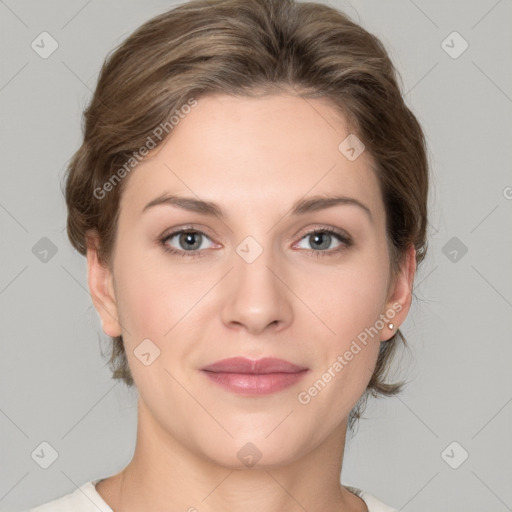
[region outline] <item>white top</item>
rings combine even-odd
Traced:
[[[55,500],[28,510],[25,512],[113,512],[109,505],[105,502],[96,490],[95,485],[104,478],[100,478],[95,480],[87,482],[73,492]],[[372,495],[354,487],[345,485],[346,488],[361,498],[367,505],[369,512],[398,512],[391,508],[380,501]]]

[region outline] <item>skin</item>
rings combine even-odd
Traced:
[[[391,279],[386,233],[384,205],[368,151],[351,162],[337,148],[350,132],[344,118],[327,101],[284,94],[250,98],[216,95],[199,98],[197,106],[173,129],[171,136],[129,175],[121,200],[118,230],[111,268],[98,262],[93,235],[87,253],[89,287],[105,333],[110,336],[123,335],[129,364],[139,393],[137,442],[133,459],[123,471],[97,484],[97,491],[115,511],[162,510],[272,512],[313,510],[367,511],[364,502],[339,484],[348,415],[366,388],[375,366],[380,343],[395,334],[386,324],[306,406],[298,402],[298,394],[313,385],[351,345],[358,335],[398,303],[401,309],[392,320],[396,327],[403,323],[410,307],[412,282],[416,268],[415,252],[411,247],[396,279]],[[258,397],[240,396],[211,383],[200,370],[206,365],[231,356],[278,357],[308,368],[311,372],[297,384],[273,394]],[[164,193],[217,202],[226,218],[193,212],[166,203],[142,211],[145,205]],[[342,204],[296,216],[289,213],[296,200],[325,194],[353,197],[368,207],[372,217],[355,204]],[[193,258],[187,252],[187,243],[177,235],[165,243],[186,256],[168,254],[158,239],[185,226],[204,233],[195,237],[203,255]],[[250,264],[235,251],[248,235],[256,239],[264,251]],[[160,355],[147,367],[133,353],[146,337],[160,349]],[[335,237],[318,242],[307,231],[332,227],[350,236],[354,243],[347,247]],[[250,441],[262,455],[257,464],[249,468],[236,455]]]

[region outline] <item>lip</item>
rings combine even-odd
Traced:
[[[201,369],[209,380],[234,393],[251,396],[275,393],[295,384],[305,376],[309,369],[281,359],[271,358],[265,358],[254,360],[242,357],[236,357],[218,361]]]
[[[253,374],[288,373],[296,373],[300,371],[307,370],[307,368],[298,366],[292,363],[282,359],[272,358],[264,358],[257,360],[253,360],[243,357],[235,357],[221,360],[203,368],[204,371],[228,373]]]

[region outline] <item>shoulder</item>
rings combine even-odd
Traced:
[[[397,512],[396,509],[390,507],[379,500],[375,496],[360,489],[352,486],[344,485],[344,487],[355,494],[363,500],[367,506],[369,512]]]
[[[106,504],[96,490],[94,485],[101,479],[97,479],[86,483],[72,492],[50,502],[37,506],[26,511],[27,512],[113,512],[111,508]]]

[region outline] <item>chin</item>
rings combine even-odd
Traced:
[[[236,436],[232,438],[227,434],[220,438],[216,435],[202,440],[193,448],[197,455],[209,459],[211,463],[215,465],[237,470],[252,469],[270,469],[284,466],[303,456],[308,450],[308,445],[304,444],[304,436],[295,430],[295,436],[290,436],[287,431],[283,431],[280,436],[277,432],[268,435],[271,429],[266,433],[256,432],[252,435]]]

